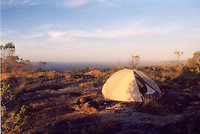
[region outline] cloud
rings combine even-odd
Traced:
[[[67,7],[74,8],[79,7],[88,3],[93,0],[69,0],[67,1],[63,4]]]
[[[25,3],[30,3],[32,1],[28,0],[23,0],[22,3],[27,4]]]
[[[22,38],[29,39],[39,38],[45,36],[45,33],[30,33],[32,34],[25,35],[21,35]]]
[[[13,30],[9,29],[4,29],[1,31],[0,32],[0,39],[5,39],[9,38],[14,39],[34,39],[43,37],[47,35],[46,31],[50,29],[49,28],[53,27],[55,25],[53,24],[46,24],[39,26],[40,27],[32,28],[27,34],[23,34],[18,31]]]
[[[11,37],[16,37],[14,36],[19,35],[19,32],[14,30],[8,29],[7,28],[2,30],[1,31],[1,36],[2,38]]]
[[[49,39],[47,40],[52,41],[69,41],[74,39],[72,38],[71,37],[66,35],[68,33],[63,32],[51,31],[49,32],[48,33]]]
[[[24,5],[30,5],[28,6],[32,5],[36,5],[40,4],[40,1],[38,0],[2,0],[1,3],[2,8],[6,8],[15,6]]]
[[[97,0],[100,2],[106,2],[108,0]]]
[[[106,2],[108,0],[68,0],[64,2],[63,5],[70,8],[75,8],[80,7],[89,3],[95,2],[102,3]]]
[[[13,0],[2,0],[1,2],[2,6],[11,5],[12,5],[16,2]]]
[[[53,24],[46,24],[42,25],[36,28],[38,30],[47,29],[55,25]]]
[[[177,30],[175,29],[177,28],[170,28],[165,26],[161,27],[153,28],[143,27],[145,26],[134,25],[136,26],[131,26],[119,29],[109,30],[105,31],[101,29],[98,28],[98,29],[91,31],[48,31],[47,33],[49,37],[48,41],[56,41],[60,42],[65,41],[73,41],[87,39],[120,39],[137,38],[146,37],[164,35],[169,34]]]
[[[53,24],[44,24],[40,26],[35,28],[32,28],[30,33],[25,35],[21,35],[19,36],[25,39],[31,39],[43,37],[46,35],[46,31],[50,29],[49,28],[53,27],[55,25]]]
[[[109,29],[104,29],[98,28],[91,30],[83,31],[85,30],[65,30],[67,31],[51,30],[49,28],[55,25],[53,24],[45,24],[33,29],[33,30],[26,34],[22,34],[16,31],[14,31],[7,29],[3,29],[5,30],[0,33],[1,38],[4,39],[41,39],[41,38],[47,41],[60,42],[82,41],[85,40],[112,40],[127,39],[131,39],[149,37],[158,37],[163,35],[167,35],[177,31],[180,28],[176,26],[172,26],[166,25],[167,26],[149,27],[143,26],[138,23],[136,23],[131,25],[120,28],[113,29],[107,30]],[[197,37],[198,36],[193,34],[189,36]]]

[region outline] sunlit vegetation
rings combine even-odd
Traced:
[[[50,94],[51,91],[57,90],[68,87],[75,87],[80,89],[101,88],[108,78],[115,72],[125,68],[138,69],[148,74],[153,79],[156,81],[162,90],[169,90],[189,93],[197,97],[200,97],[199,91],[200,89],[200,50],[194,53],[193,57],[189,58],[185,64],[176,64],[169,66],[151,66],[139,67],[137,66],[140,60],[140,56],[131,56],[131,65],[129,66],[118,65],[108,69],[100,70],[96,69],[93,67],[82,68],[78,70],[69,72],[62,72],[45,70],[46,62],[40,61],[38,62],[39,68],[34,67],[29,60],[24,60],[15,55],[15,45],[11,42],[0,46],[1,52],[1,131],[6,134],[21,133],[38,132],[38,127],[36,123],[36,118],[38,121],[38,116],[44,116],[42,115],[36,115],[31,104],[32,100],[25,97],[30,93],[37,93],[40,91],[46,91]],[[119,129],[120,124],[110,119],[100,119],[100,120],[87,128],[81,128],[81,133],[99,133],[110,132],[110,127],[114,131]],[[171,107],[164,106],[156,100],[150,100],[137,110],[144,112],[148,111],[148,113],[165,116],[169,112],[176,112],[181,109],[176,110],[174,107],[179,108],[179,103],[177,106]],[[95,113],[99,111],[94,108],[88,102],[80,104],[68,109],[78,111],[86,111],[90,113]],[[178,61],[183,53],[178,51],[174,53],[177,55]],[[74,97],[80,94],[74,93]],[[102,101],[97,103],[102,105],[103,105]],[[66,130],[68,133],[70,130]]]
[[[19,133],[28,132],[30,128],[31,124],[31,118],[32,114],[30,111],[31,108],[26,104],[21,103],[21,100],[18,100],[21,98],[18,98],[16,93],[10,86],[3,83],[2,82],[1,89],[1,130],[3,134],[8,134]]]

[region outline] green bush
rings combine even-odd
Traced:
[[[8,134],[21,133],[25,132],[28,128],[29,126],[28,119],[30,118],[28,112],[29,107],[25,105],[19,105],[16,98],[16,95],[13,89],[10,88],[10,86],[3,83],[2,82],[1,93],[1,130],[2,134]]]

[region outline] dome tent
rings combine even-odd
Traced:
[[[161,92],[157,84],[146,74],[142,72],[137,70],[124,69],[119,71],[118,71],[111,75],[104,85],[102,90],[103,96],[107,99],[119,101],[126,101],[139,102],[143,102],[144,96],[160,94]]]

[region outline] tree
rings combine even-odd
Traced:
[[[34,66],[32,65],[30,60],[26,60],[21,63],[25,65],[25,69],[29,69],[30,71],[34,70]]]
[[[200,62],[200,51],[198,51],[193,54],[193,59],[198,62]]]
[[[15,44],[11,42],[9,42],[4,45],[0,45],[1,55],[1,59],[3,63],[7,58],[8,56],[12,56],[15,52]]]
[[[138,64],[140,60],[140,56],[138,55],[134,55],[136,56],[131,55],[130,63],[129,63],[132,68],[136,67]]]
[[[11,42],[9,42],[4,45],[0,45],[1,55],[1,63],[2,67],[1,65],[2,70],[1,70],[2,72],[0,73],[6,73],[6,72],[10,73],[11,72],[15,72],[16,64],[18,62],[19,58],[18,56],[14,56],[15,50],[15,44]]]
[[[180,62],[180,57],[185,53],[182,51],[176,51],[173,53],[177,56],[177,60],[179,64]]]
[[[39,69],[42,69],[46,64],[46,62],[40,61],[38,61],[37,64],[39,65]]]
[[[187,61],[187,65],[188,67],[192,67],[199,66],[200,64],[200,51],[198,51],[194,53],[192,58],[189,58]]]
[[[25,61],[17,56],[15,54],[15,48],[16,48],[14,43],[10,42],[9,42],[4,45],[0,45],[1,58],[0,62],[1,60],[1,73],[9,73],[21,75],[22,71],[26,72],[33,69],[32,65],[31,65],[30,61]]]
[[[189,58],[187,61],[187,66],[190,67],[190,68],[195,66],[196,65],[196,61],[192,58]]]

